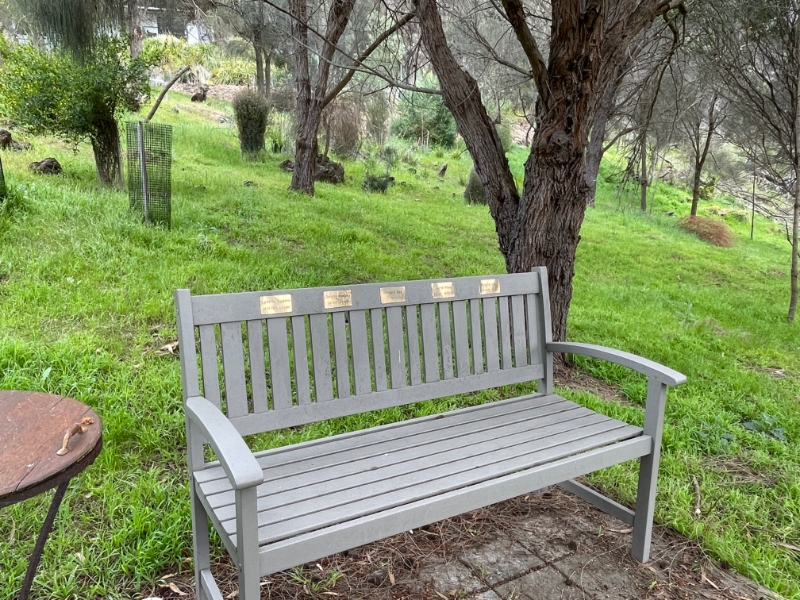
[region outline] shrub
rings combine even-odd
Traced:
[[[233,98],[233,107],[235,119],[239,133],[240,144],[242,154],[251,158],[265,149],[265,134],[268,123],[269,105],[266,99],[253,89],[245,89]]]
[[[392,132],[399,137],[418,142],[422,145],[432,145],[450,148],[455,144],[456,134],[455,121],[439,95],[416,93],[403,94],[398,105],[399,116],[391,125]],[[424,85],[432,85],[427,81]]]
[[[0,70],[0,102],[6,116],[26,127],[31,133],[54,135],[74,141],[89,140],[92,144],[98,177],[103,184],[122,183],[122,173],[118,119],[123,112],[139,110],[141,99],[150,94],[147,73],[149,65],[142,55],[132,60],[125,40],[107,36],[97,37],[91,57],[84,62],[78,62],[71,54],[43,51],[30,44],[10,44],[0,37],[0,52],[4,61]]]
[[[255,77],[255,65],[252,61],[241,58],[231,58],[222,61],[218,67],[212,70],[211,75],[213,83],[225,85],[251,85]]]
[[[734,244],[732,234],[726,223],[720,220],[708,217],[694,216],[688,216],[678,220],[678,226],[692,233],[702,240],[721,247],[730,247]]]
[[[471,204],[489,204],[481,181],[473,167],[470,171],[469,178],[464,193],[464,198]]]

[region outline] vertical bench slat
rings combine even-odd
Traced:
[[[350,388],[350,373],[348,341],[347,331],[344,312],[337,312],[332,314],[335,362],[337,386],[337,393],[339,398],[344,398],[352,395]]]
[[[252,386],[253,408],[255,413],[260,413],[265,412],[269,409],[265,369],[265,358],[263,338],[263,320],[252,320],[247,322],[247,331],[251,386]]]
[[[199,327],[200,337],[202,374],[203,380],[203,396],[218,408],[221,408],[221,403],[217,357],[215,325],[203,325]]]
[[[474,373],[479,374],[484,373],[484,368],[483,347],[481,331],[480,300],[473,298],[470,302],[470,315],[471,321],[470,326]]]
[[[511,337],[509,313],[508,301],[508,297],[498,297],[500,320],[500,341],[502,361],[502,369],[508,369],[512,368]]]
[[[441,347],[442,369],[444,379],[454,379],[453,364],[453,354],[451,332],[450,305],[443,302],[438,304],[439,312],[439,325],[441,340]]]
[[[286,322],[286,318],[272,318],[267,320],[268,339],[270,362],[270,376],[272,388],[273,408],[277,410],[291,408],[293,404],[291,384],[291,375]]]
[[[527,350],[527,345],[524,304],[524,297],[520,295],[516,295],[511,298],[512,319],[514,354],[514,362],[516,368],[528,365]]]
[[[310,319],[313,370],[316,395],[314,399],[318,402],[333,400],[333,392],[331,376],[331,365],[330,346],[327,314],[311,314]]]
[[[386,367],[384,334],[382,309],[373,309],[370,311],[371,325],[371,331],[374,365],[376,391],[384,391],[388,389]]]
[[[369,351],[366,322],[366,312],[362,310],[357,311],[351,311],[349,315],[352,346],[353,367],[355,384],[355,394],[358,395],[369,393],[372,389]]]
[[[394,389],[407,386],[406,371],[405,345],[403,338],[403,327],[402,308],[395,306],[386,309],[389,357],[390,363],[391,387]]]
[[[221,323],[221,335],[222,357],[225,387],[225,394],[227,406],[227,413],[230,418],[248,415],[248,410],[244,363],[243,345],[241,323]]]
[[[409,366],[411,385],[418,385],[422,383],[420,358],[419,329],[417,311],[417,305],[410,305],[405,307],[406,318]]]
[[[305,405],[311,403],[310,385],[308,362],[308,350],[306,337],[305,316],[292,317],[292,334],[297,391],[298,405]]]
[[[538,311],[536,302],[537,298],[533,293],[526,296],[527,304],[527,317],[528,341],[530,352],[531,364],[539,364],[543,363],[539,341],[539,334]]]
[[[423,347],[423,356],[425,372],[425,380],[427,383],[440,381],[439,366],[438,338],[436,327],[435,304],[425,304],[420,307],[421,324]]]
[[[468,338],[468,331],[466,307],[466,301],[456,301],[452,303],[456,357],[456,368],[458,377],[463,377],[470,374],[470,352]]]
[[[488,372],[495,372],[500,370],[497,319],[497,311],[495,298],[484,298],[482,302],[485,339],[486,357],[486,367]]]

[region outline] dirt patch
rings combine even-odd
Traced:
[[[248,89],[248,86],[224,85],[208,85],[207,98],[211,98],[223,101],[231,102],[236,95],[243,90]],[[200,90],[200,86],[195,84],[186,84],[176,83],[171,89],[191,96]]]
[[[737,456],[708,456],[703,458],[700,462],[703,466],[712,470],[728,476],[732,480],[728,483],[720,482],[716,484],[721,486],[730,485],[757,484],[767,487],[774,487],[779,480],[775,477],[771,477],[762,471],[747,462],[744,458]]]

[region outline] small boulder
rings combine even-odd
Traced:
[[[29,165],[29,169],[42,174],[55,175],[61,174],[63,170],[58,161],[55,158],[49,157],[38,162],[34,162]]]
[[[293,172],[294,167],[294,163],[291,159],[287,159],[280,163],[279,168],[287,172]]]
[[[21,141],[13,140],[11,146],[11,151],[18,152],[29,151],[32,147],[30,143],[25,141]]]
[[[317,160],[315,177],[315,181],[319,181],[328,183],[337,184],[344,182],[345,172],[342,164],[331,160],[327,157],[323,155],[318,155]]]
[[[444,163],[438,172],[438,177],[442,179],[445,175],[448,167],[448,163]]]

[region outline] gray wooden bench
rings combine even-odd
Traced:
[[[540,267],[531,273],[281,291],[192,296],[188,290],[175,291],[186,419],[197,598],[223,599],[210,571],[208,521],[213,525],[238,568],[240,600],[258,599],[260,577],[547,486],[557,484],[634,527],[632,555],[642,563],[648,560],[667,386],[683,383],[686,377],[657,363],[623,352],[585,344],[552,341],[546,271]],[[649,377],[644,427],[635,427],[588,410],[553,393],[552,353],[584,354],[630,367]],[[390,407],[537,380],[536,393],[252,454],[242,436]],[[641,460],[635,512],[574,481],[575,477],[636,458]],[[210,445],[218,461],[206,462],[204,445]]]

